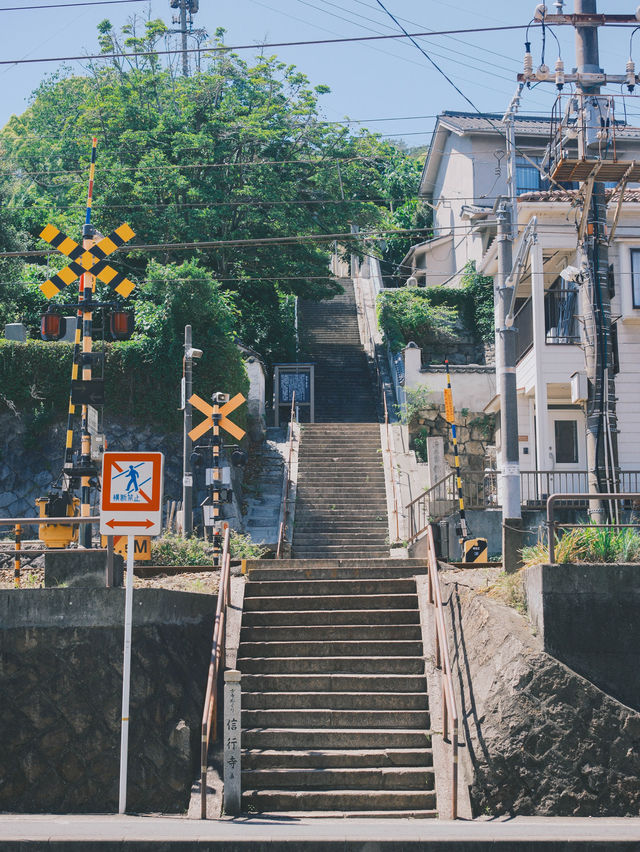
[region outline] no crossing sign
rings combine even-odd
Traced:
[[[100,524],[100,532],[105,535],[134,535],[138,534],[157,535],[161,533],[161,515],[163,484],[163,454],[156,452],[106,452],[103,458]]]

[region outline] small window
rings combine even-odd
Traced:
[[[631,252],[632,290],[632,303],[634,308],[640,308],[640,249],[632,249]]]
[[[578,462],[578,445],[577,422],[574,418],[570,420],[555,420],[554,424],[555,428],[555,461],[559,464],[574,464]]]

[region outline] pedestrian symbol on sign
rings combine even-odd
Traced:
[[[133,465],[130,465],[127,472],[129,479],[127,486],[127,494],[133,491],[137,492],[139,490],[138,483],[138,479],[139,475],[137,471]]]

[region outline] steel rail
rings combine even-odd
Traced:
[[[555,532],[556,528],[566,526],[587,528],[592,525],[587,523],[567,525],[557,524],[554,517],[553,507],[555,502],[568,499],[573,500],[580,499],[584,501],[615,500],[640,500],[640,492],[594,493],[556,493],[551,495],[547,498],[546,505],[547,516],[546,521],[548,540],[548,549],[549,561],[552,565],[555,561]],[[598,527],[615,526],[632,526],[630,525],[608,525],[597,525]]]
[[[284,472],[285,477],[284,482],[284,489],[282,503],[282,520],[280,524],[276,554],[276,559],[280,559],[283,545],[286,540],[287,522],[289,494],[291,483],[291,463],[293,452],[293,446],[295,415],[295,390],[293,390],[288,431],[288,450],[287,459]]]
[[[226,623],[226,616],[230,598],[230,554],[229,550],[230,532],[228,524],[225,524],[221,563],[221,571],[216,612],[213,631],[212,646],[204,704],[201,727],[201,819],[206,819],[207,774],[208,770],[208,755],[210,742],[216,739],[217,731],[218,689],[218,677],[220,670],[220,665],[225,649]]]
[[[354,292],[356,296],[357,306],[362,317],[363,326],[365,351],[375,371],[378,393],[382,396],[386,437],[391,479],[393,500],[393,513],[395,517],[396,541],[400,541],[400,531],[397,489],[395,470],[391,448],[389,423],[388,408],[385,389],[376,353],[376,346],[367,312],[363,294],[359,293],[358,288],[354,286]]]
[[[428,549],[428,601],[435,606],[435,639],[436,665],[441,672],[443,739],[445,743],[449,734],[452,750],[451,777],[452,781],[451,800],[451,811],[452,819],[457,819],[458,813],[458,749],[459,717],[456,706],[449,652],[447,633],[438,572],[438,567],[432,529],[428,527],[427,535]]]

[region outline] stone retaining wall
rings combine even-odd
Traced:
[[[584,678],[543,651],[541,639],[533,635],[526,619],[511,609],[477,593],[464,583],[464,572],[443,573],[443,596],[450,620],[454,674],[459,701],[474,815],[499,814],[554,816],[637,816],[640,808],[640,714],[610,697]]]
[[[117,813],[118,795],[123,639],[124,591],[117,589],[0,590],[0,812]],[[185,812],[188,806],[192,784],[198,773],[200,728],[217,597],[148,588],[134,592],[128,812]]]

